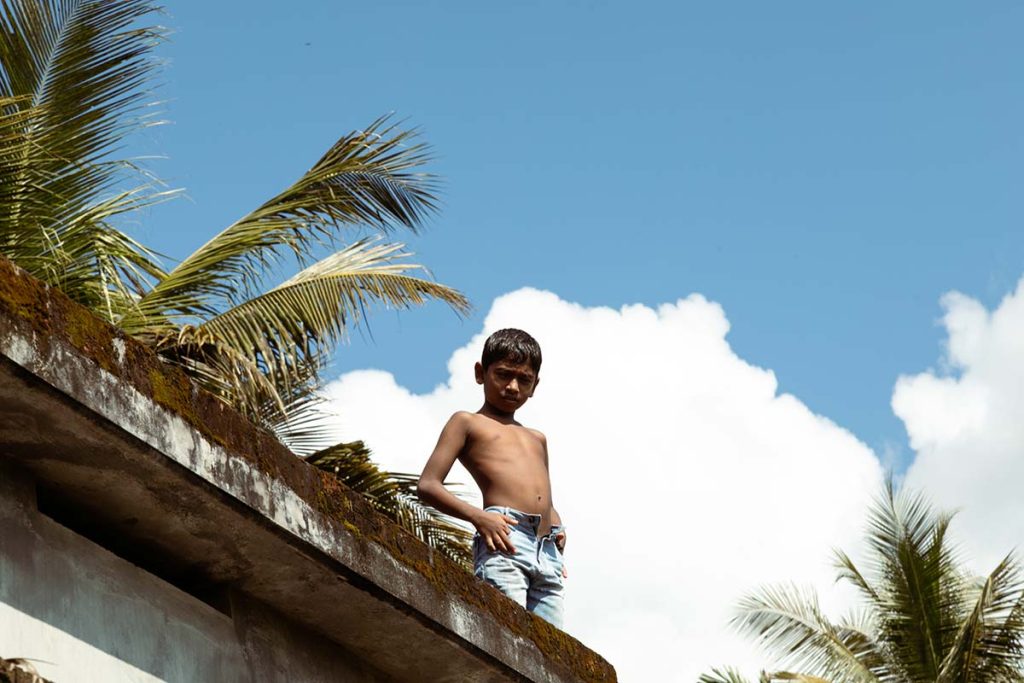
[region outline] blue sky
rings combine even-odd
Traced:
[[[942,353],[939,296],[955,288],[991,307],[1014,288],[1024,269],[1021,121],[1024,117],[1021,28],[1024,10],[1018,3],[702,3],[523,2],[511,4],[416,2],[199,3],[169,2],[166,23],[176,32],[159,53],[169,61],[162,95],[170,125],[146,132],[138,151],[168,155],[150,167],[189,197],[149,211],[133,232],[169,256],[184,256],[221,228],[297,178],[338,136],[390,111],[421,129],[438,154],[430,169],[445,177],[444,206],[423,237],[407,241],[441,281],[464,290],[478,307],[472,319],[461,321],[441,306],[372,318],[373,341],[357,336],[339,352],[334,373],[371,366],[386,369],[409,389],[422,392],[447,379],[446,361],[473,335],[494,298],[527,285],[588,306],[671,303],[696,291],[721,304],[732,326],[728,339],[741,358],[776,372],[781,389],[849,429],[879,453],[896,448],[900,468],[910,459],[904,428],[889,406],[897,376],[933,367]]]

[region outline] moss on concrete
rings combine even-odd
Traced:
[[[47,287],[5,259],[0,257],[0,335],[11,325],[34,340],[39,355],[46,357],[49,346],[56,340],[69,344],[106,371],[127,382],[159,404],[179,415],[200,433],[229,452],[242,457],[291,488],[311,506],[336,523],[361,544],[372,542],[387,550],[398,561],[426,578],[440,595],[458,599],[495,616],[510,632],[533,641],[549,660],[568,670],[581,681],[603,683],[616,680],[614,669],[605,660],[562,631],[524,611],[519,606],[437,553],[372,508],[368,502],[336,479],[296,457],[271,435],[260,429],[217,398],[196,388],[182,370],[162,361],[155,353],[96,317],[58,291]],[[123,357],[114,347],[115,338],[123,342]]]

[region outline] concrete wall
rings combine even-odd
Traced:
[[[25,473],[0,461],[0,656],[33,658],[40,675],[59,683],[75,681],[173,682],[296,681],[388,681],[388,677],[367,667],[336,644],[306,630],[263,605],[237,592],[229,593],[226,614],[75,533],[37,510],[34,481]]]

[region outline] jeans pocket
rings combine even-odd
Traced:
[[[557,537],[559,534],[564,533],[564,528],[560,525],[552,525],[552,528],[549,534],[549,537],[552,545],[554,546],[559,557],[563,556],[563,550],[558,546]]]

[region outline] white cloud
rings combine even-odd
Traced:
[[[835,576],[829,564],[831,547],[857,548],[869,498],[877,492],[882,470],[872,452],[844,429],[815,414],[792,395],[778,395],[775,374],[742,361],[725,341],[729,326],[721,307],[697,295],[660,307],[587,308],[562,300],[553,294],[526,288],[496,299],[481,332],[451,356],[448,382],[423,395],[409,393],[387,372],[371,370],[348,373],[328,388],[342,421],[340,438],[364,438],[385,468],[418,473],[449,414],[460,409],[477,410],[483,398],[471,372],[487,334],[505,325],[525,328],[540,340],[545,358],[536,397],[519,412],[521,421],[548,433],[555,501],[569,529],[567,630],[611,660],[623,681],[692,681],[709,667],[730,664],[756,666],[763,662],[747,641],[733,634],[726,624],[738,596],[766,582],[793,581],[828,591]],[[463,470],[452,477],[471,484]]]
[[[949,336],[942,371],[931,371],[898,379],[892,401],[894,411],[904,422],[917,457],[907,474],[908,483],[927,492],[938,505],[946,509],[960,508],[956,531],[976,569],[988,573],[1009,550],[1020,547],[1024,538],[1024,498],[1020,494],[1020,483],[1024,475],[1024,279],[1015,292],[1007,296],[992,313],[975,300],[955,292],[942,298],[945,312],[942,322]]]

